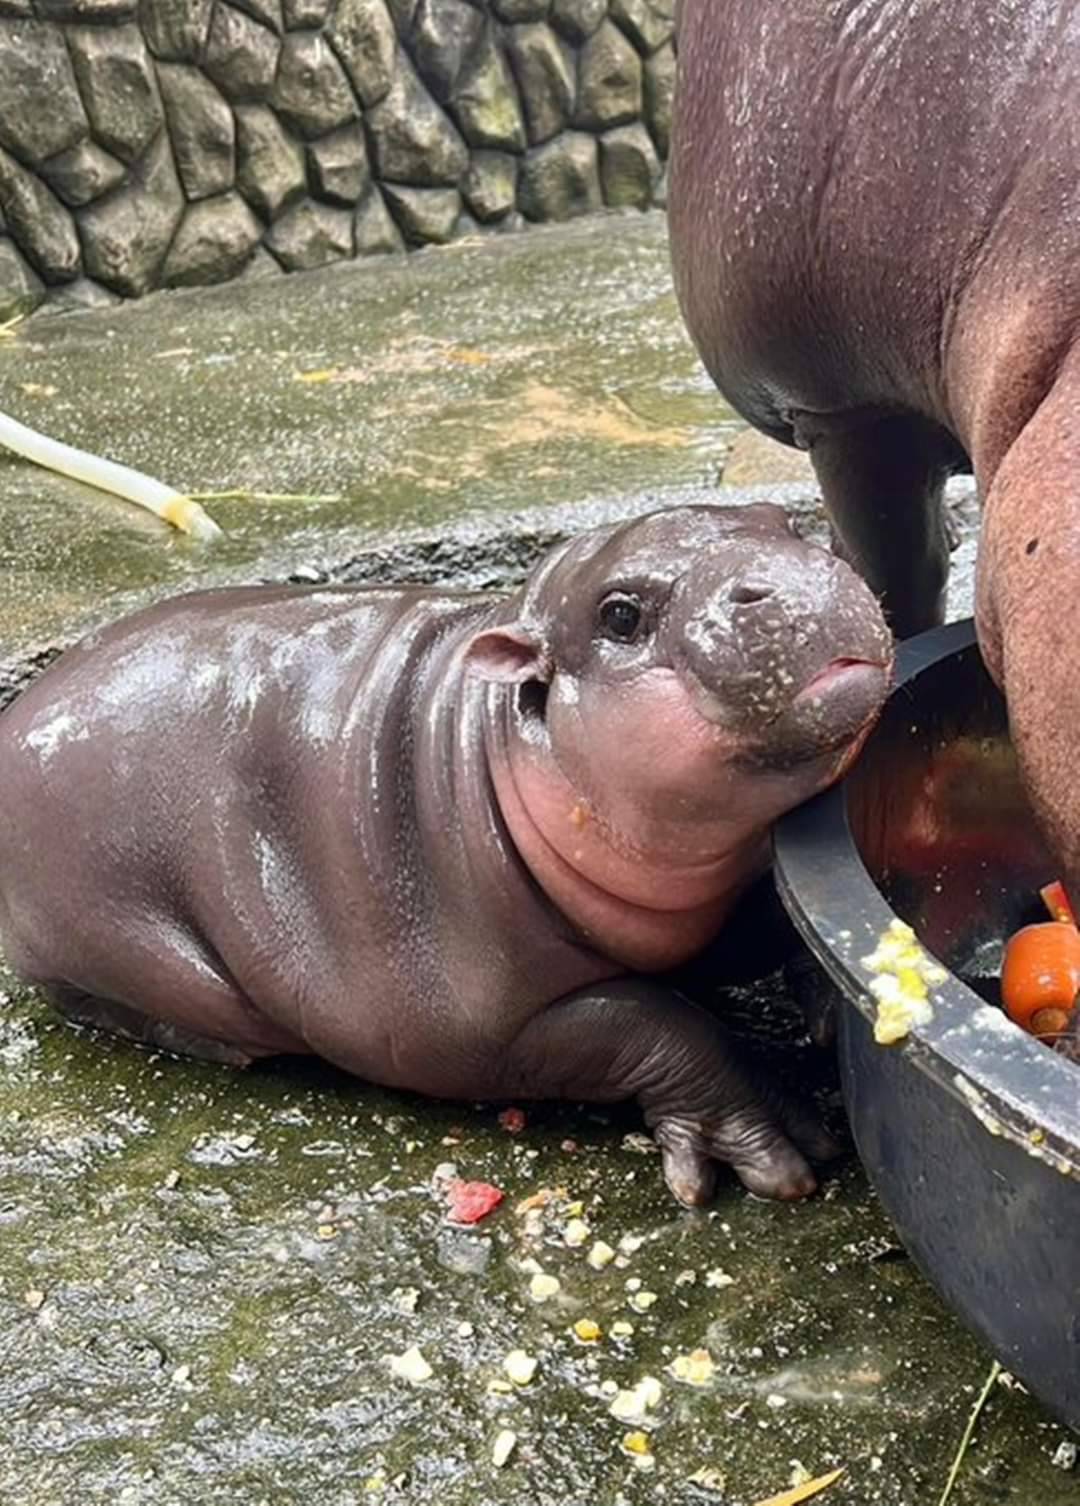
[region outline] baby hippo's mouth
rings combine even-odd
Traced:
[[[883,678],[888,679],[888,668],[883,664],[859,658],[841,657],[832,661],[820,671],[799,691],[794,699],[794,705],[847,693],[858,693],[860,682],[867,688],[877,685]]]
[[[852,657],[837,657],[815,674],[794,697],[788,710],[769,729],[762,752],[773,767],[786,767],[860,745],[882,708],[891,682],[891,663]]]
[[[861,747],[881,711],[891,684],[891,657],[885,662],[846,656],[835,658],[815,673],[789,701],[785,709],[747,736],[739,762],[746,768],[779,773],[794,772],[823,760],[832,760],[830,779],[849,766]],[[844,755],[840,766],[834,763],[838,755]]]

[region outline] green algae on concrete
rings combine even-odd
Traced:
[[[845,1466],[828,1502],[917,1506],[934,1501],[989,1358],[947,1316],[910,1262],[898,1257],[886,1220],[849,1162],[808,1205],[758,1203],[726,1181],[712,1211],[681,1212],[664,1191],[656,1156],[641,1154],[635,1116],[530,1105],[520,1134],[501,1129],[494,1108],[437,1104],[372,1089],[313,1063],[281,1063],[245,1073],[158,1057],[62,1025],[18,989],[0,1019],[0,1154],[5,1261],[0,1269],[0,1499],[26,1506],[76,1506],[104,1500],[160,1506],[302,1502],[309,1506],[442,1500],[454,1506],[631,1506],[657,1500],[751,1503],[786,1484],[799,1464],[815,1473]],[[954,1501],[1011,1500],[1057,1506],[1075,1499],[1075,1483],[1049,1462],[1064,1436],[1018,1389],[997,1388]],[[474,1231],[449,1228],[434,1178],[445,1163],[506,1190],[505,1204]],[[631,1424],[610,1416],[613,1394],[651,1374],[664,1389],[647,1421],[654,1467],[647,1474],[620,1447]],[[683,1384],[669,1372],[674,1357],[705,1347],[717,1366],[708,1386]],[[393,1377],[388,1360],[417,1344],[435,1374],[422,1386]],[[507,1381],[502,1361],[518,1347],[539,1360],[536,1379],[521,1389]],[[529,1216],[517,1206],[542,1188],[565,1189],[562,1201]],[[559,1278],[560,1292],[538,1304],[528,1291],[536,1269]],[[507,1467],[492,1464],[493,1440],[506,1427],[519,1441]],[[564,1238],[574,1199],[590,1236],[574,1248]],[[621,1252],[598,1271],[586,1256],[595,1238]],[[688,1483],[703,1468],[727,1478],[722,1495]],[[571,1330],[582,1317],[600,1325],[600,1341],[583,1344]]]

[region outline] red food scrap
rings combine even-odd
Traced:
[[[511,1107],[502,1111],[498,1116],[498,1124],[510,1134],[519,1134],[526,1126],[526,1114],[519,1108]]]
[[[1061,921],[1076,925],[1075,915],[1063,884],[1059,881],[1055,881],[1041,888],[1040,894],[1047,909],[1054,920]]]
[[[479,1181],[466,1181],[456,1178],[447,1183],[445,1190],[448,1204],[447,1217],[453,1223],[468,1225],[478,1223],[494,1210],[504,1200],[504,1192],[491,1184]]]

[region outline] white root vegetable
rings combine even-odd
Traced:
[[[150,511],[169,524],[199,540],[211,540],[223,532],[198,502],[132,468],[87,453],[37,432],[4,413],[0,413],[0,445],[34,463],[129,501]]]

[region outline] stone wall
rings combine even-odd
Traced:
[[[48,300],[76,307],[242,275],[312,268],[337,259],[445,242],[464,233],[563,219],[606,206],[643,208],[662,197],[674,69],[672,0],[0,0],[0,319]]]

